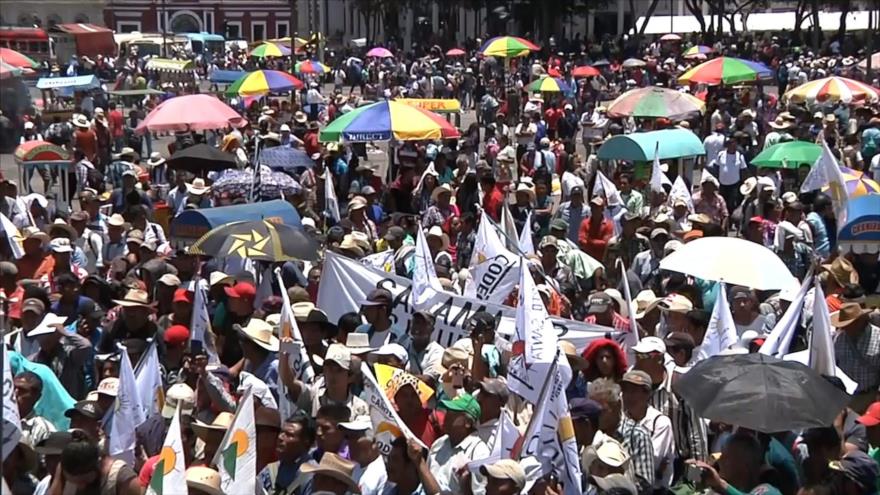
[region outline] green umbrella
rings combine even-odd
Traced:
[[[817,161],[822,152],[822,147],[814,143],[803,141],[791,141],[774,145],[764,150],[755,157],[750,163],[758,167],[777,168],[787,168],[794,169],[804,164],[811,165]]]

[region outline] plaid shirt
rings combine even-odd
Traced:
[[[456,243],[456,265],[459,269],[464,268],[469,266],[476,240],[476,232],[473,230],[467,234],[459,234]]]
[[[869,323],[859,336],[853,338],[839,330],[834,337],[834,351],[838,367],[851,378],[858,383],[857,393],[876,390],[878,386],[878,369],[880,369],[880,327]]]
[[[673,373],[672,369],[667,369],[666,378],[654,391],[650,399],[650,405],[654,407],[670,418],[672,424],[677,456],[681,459],[691,459],[706,460],[708,455],[708,436],[706,424],[701,418],[696,415],[691,407],[671,391]]]
[[[702,191],[697,191],[692,197],[695,213],[702,213],[708,215],[715,223],[722,224],[728,218],[729,214],[725,200],[720,194],[715,193],[714,198],[702,198]]]
[[[651,434],[629,417],[623,416],[615,436],[622,444],[630,454],[639,494],[652,493],[655,478],[654,455]]]

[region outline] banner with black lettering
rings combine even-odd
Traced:
[[[321,277],[317,301],[317,306],[326,312],[330,321],[335,322],[346,312],[359,312],[361,304],[372,289],[379,287],[389,290],[393,295],[392,320],[401,329],[408,331],[413,310],[411,299],[411,280],[362,265],[358,262],[332,252],[327,252]],[[423,307],[436,316],[434,340],[447,348],[461,338],[469,336],[465,328],[467,322],[473,314],[479,311],[487,311],[499,318],[498,333],[509,339],[515,334],[515,308],[479,301],[445,291],[436,294]],[[572,342],[582,352],[591,340],[608,336],[622,345],[624,334],[611,328],[557,317],[550,317],[558,338]]]
[[[519,276],[518,268],[520,261],[519,256],[507,249],[496,231],[495,227],[487,217],[480,221],[477,232],[469,268],[470,276],[467,281],[464,293],[467,297],[478,300],[498,304],[502,304],[515,287]]]

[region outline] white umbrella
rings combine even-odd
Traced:
[[[643,67],[648,64],[644,61],[639,59],[633,58],[629,58],[622,63],[622,67],[627,68],[632,68]]]
[[[722,281],[730,285],[739,285],[759,290],[782,290],[792,286],[793,277],[787,267],[777,255],[762,245],[738,238],[726,237],[708,237],[689,242],[660,261],[660,269],[686,274],[706,280]]]
[[[669,33],[664,35],[660,38],[660,41],[679,41],[683,39],[680,35],[673,33]]]

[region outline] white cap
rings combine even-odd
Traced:
[[[316,228],[315,220],[310,217],[302,217],[301,222],[303,227],[310,226],[308,227]]]
[[[636,345],[632,347],[633,352],[647,354],[653,352],[666,353],[666,346],[663,340],[657,337],[649,336],[641,339]]]
[[[280,127],[279,133],[280,132],[290,132],[291,130],[290,126],[287,124],[282,124]]]
[[[365,432],[372,429],[372,422],[370,416],[364,415],[360,415],[362,416],[357,416],[354,420],[346,422],[340,422],[339,427],[345,430],[359,432],[363,431]]]
[[[65,238],[56,238],[51,240],[50,245],[51,250],[56,253],[69,253],[74,251],[72,247],[69,239]]]
[[[179,402],[182,415],[192,414],[195,405],[195,392],[187,385],[183,383],[178,383],[170,387],[165,394],[165,403],[160,414],[166,419],[172,418]]]
[[[118,393],[119,379],[115,377],[109,377],[102,380],[99,384],[97,388],[98,393],[113,397],[117,397]]]
[[[405,348],[399,344],[395,343],[390,343],[384,345],[372,353],[377,356],[393,356],[401,362],[405,364],[408,362],[408,354]]]
[[[338,364],[344,369],[349,370],[351,366],[351,352],[345,345],[339,344],[331,344],[328,348],[323,359],[324,367],[328,361],[332,361]]]

